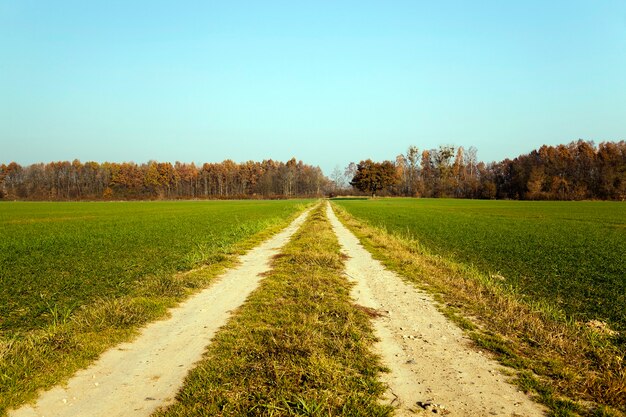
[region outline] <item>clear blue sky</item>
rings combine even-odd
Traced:
[[[479,160],[491,161],[526,153],[540,145],[564,143],[581,138],[599,141],[626,139],[626,1],[578,1],[363,1],[170,1],[0,0],[0,162],[16,161],[23,164],[55,160],[136,161],[199,161],[286,159],[294,156],[329,172],[335,167],[365,158],[392,159],[412,144],[422,149],[448,144],[478,147]]]

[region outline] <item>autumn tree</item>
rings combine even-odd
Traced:
[[[452,186],[450,179],[452,171],[452,165],[451,160],[455,153],[455,147],[447,145],[442,145],[436,150],[432,150],[432,157],[437,175],[434,184],[434,196],[439,197],[446,197],[451,194]]]
[[[397,190],[400,195],[409,195],[408,184],[409,180],[409,176],[408,163],[405,156],[402,154],[396,155],[395,163],[396,169],[399,179],[399,185]]]
[[[411,196],[415,196],[418,192],[417,187],[417,183],[419,175],[419,149],[415,146],[409,146],[409,147],[405,156],[407,175],[407,195]]]
[[[392,187],[400,182],[399,176],[395,166],[391,161],[383,161],[382,163],[374,162],[370,159],[360,162],[357,166],[357,170],[355,175],[350,183],[352,185],[361,191],[369,193],[375,198],[376,192]]]
[[[452,171],[450,181],[451,189],[453,196],[457,198],[461,198],[465,196],[465,178],[465,159],[464,148],[461,146],[457,148],[456,156],[452,167]]]
[[[434,168],[432,160],[430,150],[424,150],[421,155],[421,174],[420,179],[418,185],[420,194],[426,197],[432,197],[433,184],[434,174]]]
[[[4,164],[0,164],[0,199],[4,198],[6,194],[6,190],[5,183],[4,181],[6,176],[7,166]]]

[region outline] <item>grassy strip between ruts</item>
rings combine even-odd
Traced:
[[[173,405],[156,413],[157,416],[285,416],[303,415],[308,416],[382,416],[391,414],[391,407],[378,403],[385,387],[376,377],[383,370],[377,358],[369,349],[375,338],[366,311],[353,304],[350,298],[351,284],[342,276],[343,266],[338,243],[327,219],[322,205],[313,212],[293,239],[273,261],[273,268],[258,288],[214,339],[198,366],[191,372]]]
[[[76,371],[88,365],[109,347],[124,341],[129,341],[138,334],[138,329],[147,323],[167,316],[167,310],[197,291],[209,285],[212,280],[226,269],[237,265],[237,257],[283,229],[305,208],[304,204],[298,211],[288,218],[267,223],[263,230],[237,243],[223,247],[217,252],[212,253],[211,262],[193,270],[174,274],[163,274],[147,276],[136,284],[136,288],[128,295],[112,298],[102,298],[67,315],[61,311],[54,313],[53,323],[46,327],[6,341],[0,341],[0,415],[5,415],[8,409],[16,407],[35,398],[38,390],[49,388],[67,379]]]
[[[494,353],[502,363],[517,370],[517,382],[522,390],[536,394],[540,401],[549,407],[553,416],[622,416],[626,410],[626,374],[624,354],[611,340],[612,336],[578,323],[565,322],[546,305],[533,305],[520,301],[516,295],[498,285],[490,278],[464,266],[425,251],[418,242],[392,236],[383,230],[356,220],[342,208],[332,205],[340,219],[383,264],[423,289],[435,294],[444,313],[466,331],[478,346]]]

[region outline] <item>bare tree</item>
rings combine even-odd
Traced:
[[[344,171],[344,175],[347,183],[351,183],[355,176],[357,172],[357,164],[353,162],[350,162],[346,167]]]
[[[334,191],[335,192],[345,189],[345,184],[346,184],[345,180],[344,171],[343,173],[339,166],[335,166],[331,175],[331,180],[333,185]]]

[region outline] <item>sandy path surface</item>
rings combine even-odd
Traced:
[[[384,376],[384,382],[389,386],[387,397],[397,407],[396,416],[428,415],[471,416],[544,416],[542,408],[505,381],[506,377],[501,372],[502,367],[471,347],[469,341],[458,327],[451,323],[436,309],[434,301],[429,295],[404,282],[399,276],[389,271],[366,250],[352,233],[339,222],[329,204],[328,215],[344,252],[349,258],[346,262],[346,274],[357,283],[353,291],[353,296],[358,304],[381,311],[385,315],[373,321],[378,339],[376,349],[391,372]]]
[[[258,285],[261,274],[269,269],[271,259],[299,228],[310,210],[307,210],[283,231],[241,257],[239,266],[226,272],[209,288],[195,295],[171,311],[171,318],[148,325],[134,342],[122,344],[106,352],[90,367],[75,374],[65,387],[57,387],[42,394],[34,406],[25,406],[8,414],[13,417],[40,416],[50,417],[73,416],[107,417],[120,416],[148,416],[158,407],[172,401],[188,372],[201,357],[214,334],[230,318],[230,311],[236,309]]]

